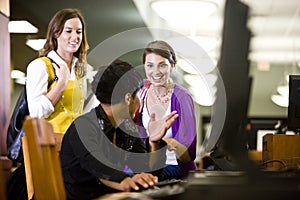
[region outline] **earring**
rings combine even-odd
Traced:
[[[131,97],[128,93],[127,97],[127,101],[129,101],[130,103],[131,99]]]

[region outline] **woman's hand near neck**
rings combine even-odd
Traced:
[[[69,69],[71,72],[73,58],[73,54],[71,53],[67,53],[63,52],[58,49],[57,49],[56,53],[66,62]]]

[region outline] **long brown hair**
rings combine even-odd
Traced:
[[[74,54],[78,59],[78,61],[76,64],[75,69],[75,73],[77,77],[81,78],[86,75],[87,70],[86,61],[87,52],[89,48],[86,35],[86,27],[84,19],[79,9],[67,8],[59,11],[54,15],[50,22],[48,26],[47,34],[46,38],[46,42],[43,48],[39,53],[39,56],[46,56],[49,52],[53,50],[57,50],[57,39],[62,32],[66,21],[73,18],[79,18],[81,22],[83,27],[82,34],[82,40],[81,44],[79,48]]]

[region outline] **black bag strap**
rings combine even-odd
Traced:
[[[40,58],[45,61],[47,66],[47,71],[48,69],[48,63],[47,61],[42,58],[44,58],[48,59],[51,63],[52,69],[53,67],[54,74],[54,78],[49,81],[48,80],[48,84],[47,88],[49,89],[52,84],[56,81],[58,80],[58,78],[55,72],[55,69],[53,65],[54,63],[59,69],[60,67],[54,60],[47,56],[45,56]],[[48,74],[50,77],[50,74],[48,70]]]

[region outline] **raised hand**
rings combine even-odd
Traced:
[[[165,135],[167,131],[172,125],[178,116],[177,111],[173,111],[162,120],[156,120],[155,112],[151,114],[150,119],[148,126],[149,134],[149,138],[150,142],[156,142],[162,139]]]

